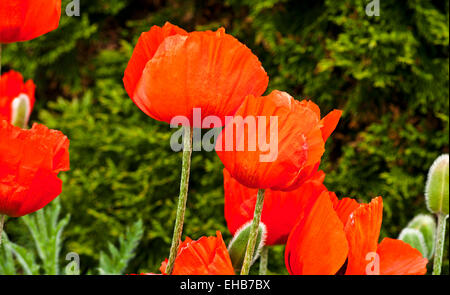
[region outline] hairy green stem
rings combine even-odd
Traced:
[[[259,226],[261,218],[262,208],[263,210],[264,197],[265,189],[259,189],[258,191],[256,204],[255,206],[254,215],[250,231],[249,239],[248,241],[243,264],[241,271],[241,275],[248,275],[252,262],[255,248],[257,240]]]
[[[179,246],[181,239],[182,233],[187,200],[190,169],[192,149],[192,137],[193,131],[191,127],[187,126],[183,126],[184,130],[183,143],[182,170],[181,176],[180,189],[178,204],[177,210],[176,219],[170,252],[166,270],[166,273],[170,275],[172,273]]]
[[[441,275],[442,261],[444,248],[445,238],[446,224],[446,220],[448,216],[442,213],[438,213],[438,222],[436,234],[436,241],[435,245],[436,245],[433,269],[433,275]]]
[[[267,274],[268,258],[268,252],[269,248],[268,246],[264,246],[261,251],[260,258],[259,275],[265,275]]]
[[[4,224],[6,215],[0,214],[0,247],[2,243],[2,237]]]

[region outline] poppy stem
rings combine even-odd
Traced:
[[[268,246],[264,246],[261,251],[260,258],[260,262],[259,275],[267,275],[268,257],[268,252],[269,248]]]
[[[3,229],[6,215],[0,214],[0,247],[2,243],[2,241]]]
[[[172,273],[179,246],[181,239],[183,227],[187,199],[190,170],[192,150],[192,137],[193,131],[191,127],[187,126],[183,126],[184,130],[183,141],[182,171],[181,175],[180,190],[175,224],[170,253],[166,269],[166,274],[170,275]]]
[[[257,240],[259,226],[263,207],[265,190],[260,188],[258,191],[256,204],[255,206],[254,215],[250,231],[249,239],[248,241],[243,264],[241,271],[241,275],[248,275],[252,262],[255,248]]]
[[[439,275],[441,274],[442,262],[445,239],[446,221],[446,220],[448,216],[442,213],[438,213],[438,222],[436,236],[436,241],[435,245],[436,245],[434,261],[433,270],[433,275]]]

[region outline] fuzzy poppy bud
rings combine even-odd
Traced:
[[[12,105],[12,118],[11,123],[15,126],[25,129],[28,125],[29,115],[31,111],[30,101],[28,96],[24,94],[20,94],[20,96],[19,96],[13,100]]]
[[[411,220],[407,226],[407,228],[419,230],[422,234],[428,251],[428,259],[432,258],[434,252],[436,224],[435,220],[432,215],[419,214]]]
[[[247,243],[249,239],[252,222],[250,221],[242,226],[235,234],[228,247],[228,252],[229,252],[233,267],[237,272],[241,269],[244,259],[247,246]],[[254,254],[252,261],[252,264],[257,260],[260,254],[261,250],[265,244],[266,239],[267,235],[267,230],[265,225],[261,222],[259,225],[259,229]]]
[[[430,169],[428,175],[425,191],[426,203],[429,211],[433,213],[438,214],[449,215],[449,155],[445,154],[440,156],[435,160]]]
[[[423,257],[428,257],[429,253],[425,240],[423,235],[419,230],[410,228],[404,228],[401,232],[398,239],[401,240],[410,245],[414,248],[418,250],[422,253]]]

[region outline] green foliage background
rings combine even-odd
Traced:
[[[385,209],[382,235],[395,238],[415,215],[426,211],[423,192],[427,169],[440,153],[449,153],[449,0],[380,1],[380,17],[370,17],[365,14],[365,7],[370,1],[229,0],[225,1],[167,0],[94,0],[81,2],[81,17],[69,17],[64,14],[57,30],[35,40],[3,46],[3,71],[15,69],[37,84],[37,105],[31,120],[62,131],[70,138],[71,171],[63,174],[64,188],[60,197],[64,212],[71,214],[71,220],[64,234],[66,252],[81,253],[81,266],[84,271],[97,266],[101,252],[139,218],[145,226],[144,237],[127,272],[156,272],[162,260],[167,257],[174,220],[181,165],[181,154],[170,151],[169,141],[172,131],[167,124],[159,123],[144,115],[125,94],[121,78],[140,33],[168,21],[190,30],[216,29],[222,26],[257,54],[271,78],[268,91],[275,89],[287,91],[298,99],[309,98],[319,104],[324,114],[337,107],[345,111],[336,131],[327,144],[327,151],[322,167],[327,174],[326,185],[342,197],[353,197],[365,202],[381,194],[384,198]],[[194,152],[185,233],[195,239],[203,235],[214,235],[216,230],[223,231],[225,239],[230,240],[223,213],[222,165],[214,153]],[[270,272],[285,273],[283,247],[276,247],[270,251]],[[10,219],[7,227],[11,238],[20,227],[16,220]],[[448,254],[446,254],[444,272],[448,274]],[[71,1],[63,0],[63,8]]]

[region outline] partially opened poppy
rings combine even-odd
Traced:
[[[262,211],[261,220],[265,225],[267,229],[267,234],[266,245],[286,244],[287,239],[299,216],[302,212],[309,211],[309,206],[313,205],[321,193],[327,190],[323,183],[325,175],[322,171],[318,171],[302,185],[298,188],[289,192],[266,190],[265,195],[265,199]],[[225,217],[230,232],[234,235],[237,230],[244,224],[253,219],[258,190],[246,187],[233,178],[228,171],[224,168]]]
[[[228,251],[222,237],[221,233],[218,230],[216,233],[217,237],[203,237],[196,241],[194,241],[188,238],[183,242],[180,245],[173,269],[172,275],[235,275]],[[167,258],[162,264],[160,270],[162,274],[166,274]]]
[[[5,120],[9,122],[12,122],[14,111],[14,101],[22,97],[28,101],[28,112],[27,116],[29,117],[33,108],[35,100],[35,85],[32,80],[28,80],[25,84],[21,74],[12,70],[0,76],[0,120]]]
[[[34,124],[31,129],[27,130],[16,127],[4,120],[0,120],[0,215],[4,214],[13,217],[19,217],[36,211],[44,207],[61,193],[62,187],[62,182],[57,176],[60,171],[65,171],[69,170],[69,141],[66,136],[59,131],[49,129],[42,125]]]
[[[328,275],[340,273],[351,275],[379,274],[384,275],[419,275],[427,273],[426,265],[428,261],[419,251],[403,241],[386,238],[379,244],[378,243],[382,219],[382,197],[374,198],[370,204],[357,204],[355,200],[347,199],[339,200],[332,194],[322,193],[310,211],[299,220],[289,236],[285,252],[285,263],[290,274],[299,275],[303,274]]]
[[[211,115],[219,117],[224,123],[224,117],[233,114],[247,95],[261,95],[266,90],[268,83],[268,77],[257,57],[246,46],[230,35],[226,34],[223,28],[215,32],[210,31],[189,33],[178,27],[167,22],[163,27],[154,26],[140,37],[129,62],[123,79],[126,91],[139,108],[149,116],[157,120],[169,123],[175,116],[183,116],[189,119],[191,126],[202,128],[201,119]],[[193,119],[193,108],[200,108],[201,116],[198,121]]]
[[[61,14],[61,0],[2,0],[0,3],[0,43],[10,43],[30,40],[36,38],[53,30],[58,27]]]
[[[324,150],[325,141],[337,125],[341,114],[340,110],[335,110],[322,119],[317,105],[310,101],[297,101],[285,92],[275,91],[264,97],[248,96],[235,114],[234,118],[227,124],[217,139],[216,152],[231,176],[247,187],[253,188],[289,191],[297,188],[316,172],[320,163]]]

